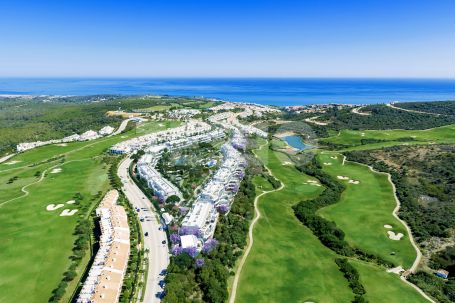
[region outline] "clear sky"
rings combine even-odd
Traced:
[[[188,0],[108,1],[86,0],[30,1],[12,0],[0,2],[0,76],[39,77],[62,76],[161,77],[347,77],[426,77],[455,78],[455,0],[265,0]]]

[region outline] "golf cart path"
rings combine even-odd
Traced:
[[[69,163],[75,162],[86,161],[91,159],[92,158],[88,158],[84,159],[80,159],[67,161],[68,162],[58,164],[48,168],[42,172],[40,177],[38,180],[28,184],[24,185],[21,189],[21,190],[24,194],[11,199],[0,203],[0,208],[4,205],[15,200],[25,197],[29,195],[29,191],[26,190],[29,186],[40,183],[44,178],[48,170],[49,171],[50,170]]]
[[[249,239],[247,247],[243,255],[236,272],[233,283],[229,299],[229,303],[234,303],[236,296],[236,292],[240,276],[242,270],[245,262],[249,254],[254,242],[253,233],[254,227],[256,223],[260,218],[261,214],[258,208],[258,204],[259,198],[267,194],[278,191],[282,190],[285,186],[283,182],[275,177],[270,169],[264,164],[265,169],[269,172],[269,174],[275,178],[280,181],[281,185],[279,188],[263,192],[255,197],[254,202],[254,206],[255,216],[249,227],[248,236]],[[258,150],[263,149],[261,148],[269,143],[267,142],[260,146]],[[255,157],[257,158],[256,152]]]

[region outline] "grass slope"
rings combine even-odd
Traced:
[[[24,290],[27,290],[27,302],[33,303],[46,302],[61,279],[70,262],[69,258],[72,253],[72,248],[75,238],[73,234],[78,216],[86,216],[99,200],[92,198],[99,191],[104,192],[108,189],[107,166],[101,162],[101,156],[112,144],[137,135],[142,135],[141,128],[138,131],[93,141],[72,143],[65,146],[47,146],[21,153],[8,161],[22,161],[10,166],[4,164],[0,166],[0,273],[0,302],[19,302],[23,300]],[[52,211],[46,211],[47,204],[59,204],[71,200],[76,193],[80,193],[84,196],[79,205],[74,204]],[[42,181],[28,186],[29,195],[25,196],[20,187],[40,180],[35,175],[36,171],[42,172],[54,166],[61,168],[61,172],[53,174],[48,171]],[[151,122],[143,126],[148,132],[161,130],[178,124],[179,122],[166,123]],[[80,209],[73,217],[59,217],[62,209]],[[65,162],[39,163],[60,155],[65,155]],[[20,178],[11,184],[5,184],[13,175]]]
[[[448,125],[440,127],[424,130],[365,130],[361,131],[344,129],[337,135],[322,140],[320,141],[348,146],[346,150],[369,149],[373,149],[397,145],[424,144],[442,143],[455,144],[455,125]],[[369,140],[367,139],[382,140],[386,142],[381,142],[366,144],[362,145],[362,140]],[[402,142],[397,140],[413,139],[413,141]]]
[[[340,271],[334,261],[335,254],[320,243],[309,230],[298,221],[291,208],[298,201],[316,196],[321,192],[322,187],[301,184],[311,178],[299,172],[291,165],[282,165],[289,159],[281,153],[273,152],[265,148],[257,151],[259,157],[271,170],[275,176],[286,185],[282,190],[265,195],[260,198],[258,205],[261,215],[254,229],[254,244],[241,273],[239,287],[237,291],[236,302],[303,302],[307,301],[322,302],[351,302],[353,295]],[[263,186],[263,181],[257,184]]]
[[[361,184],[351,184],[346,180],[339,180],[347,185],[340,202],[319,210],[319,214],[328,219],[336,222],[339,227],[345,232],[347,241],[352,245],[379,256],[397,265],[401,265],[405,268],[409,268],[416,257],[416,253],[410,242],[405,228],[391,213],[397,205],[393,195],[392,187],[388,180],[386,175],[373,172],[367,167],[355,163],[347,162],[342,166],[342,154],[320,154],[317,159],[322,163],[329,163],[333,165],[323,165],[325,171],[334,177],[341,176],[346,176],[354,180],[359,180]],[[389,239],[387,232],[389,230],[397,233],[401,233],[405,236],[398,241]],[[391,225],[393,229],[384,228],[385,223]],[[335,155],[338,159],[332,159]]]
[[[349,261],[359,272],[361,282],[366,290],[366,298],[370,303],[423,303],[428,301],[421,296],[415,289],[401,281],[398,275],[391,273],[389,273],[373,265],[367,264],[363,262],[355,261]]]

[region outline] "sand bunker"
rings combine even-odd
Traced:
[[[387,270],[387,272],[392,273],[398,274],[398,275],[405,271],[402,266],[397,266],[399,267],[392,268]]]
[[[333,164],[329,162],[325,162],[322,164],[327,165],[331,165]]]
[[[74,204],[77,202],[74,200],[70,200],[65,203],[67,204]]]
[[[404,235],[401,233],[394,234],[396,233],[392,231],[388,231],[387,233],[388,233],[390,239],[395,240],[400,240]]]
[[[385,223],[384,228],[389,229],[394,228],[390,225],[386,224]]]
[[[320,186],[322,185],[318,183],[318,181],[313,180],[309,180],[303,183],[303,184],[316,186]]]
[[[365,133],[361,133],[361,136],[364,137],[365,135]]]
[[[79,210],[75,209],[72,210],[66,209],[62,211],[60,215],[61,216],[72,216]]]
[[[348,183],[353,184],[358,184],[361,182],[357,180],[352,180],[352,179],[348,181]]]
[[[60,208],[64,206],[64,204],[49,204],[48,206],[47,204],[46,210],[49,211],[53,211]]]
[[[164,124],[161,123],[157,125],[160,127],[164,127]]]
[[[349,180],[350,178],[346,176],[337,176],[338,179],[343,180]]]
[[[64,147],[68,145],[66,143],[62,143],[60,144],[55,144],[58,146]]]
[[[6,162],[5,164],[8,165],[13,165],[22,161],[13,160],[13,161]]]
[[[338,159],[337,156],[331,156],[330,158],[335,160]]]
[[[49,172],[53,174],[59,173],[63,170],[60,168],[55,168],[51,170],[53,171]]]
[[[284,164],[282,165],[292,165],[292,163],[288,161],[286,161],[282,163]]]

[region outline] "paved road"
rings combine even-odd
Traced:
[[[151,203],[130,177],[128,173],[128,169],[132,161],[132,160],[128,158],[119,165],[117,174],[121,178],[123,185],[123,191],[131,204],[136,208],[140,208],[139,217],[146,218],[141,224],[143,232],[148,232],[148,236],[144,238],[144,242],[145,248],[149,250],[149,274],[148,272],[146,291],[143,303],[161,302],[156,296],[157,293],[162,291],[162,289],[159,285],[158,282],[164,278],[158,274],[164,269],[166,269],[169,263],[169,252],[167,244],[163,246],[162,241],[166,240],[166,236],[165,232],[158,229],[161,225]]]
[[[118,129],[111,134],[110,136],[118,135],[119,134],[124,130],[125,130],[125,129],[127,125],[130,120],[131,119],[125,119],[127,120],[123,120],[120,125]]]

